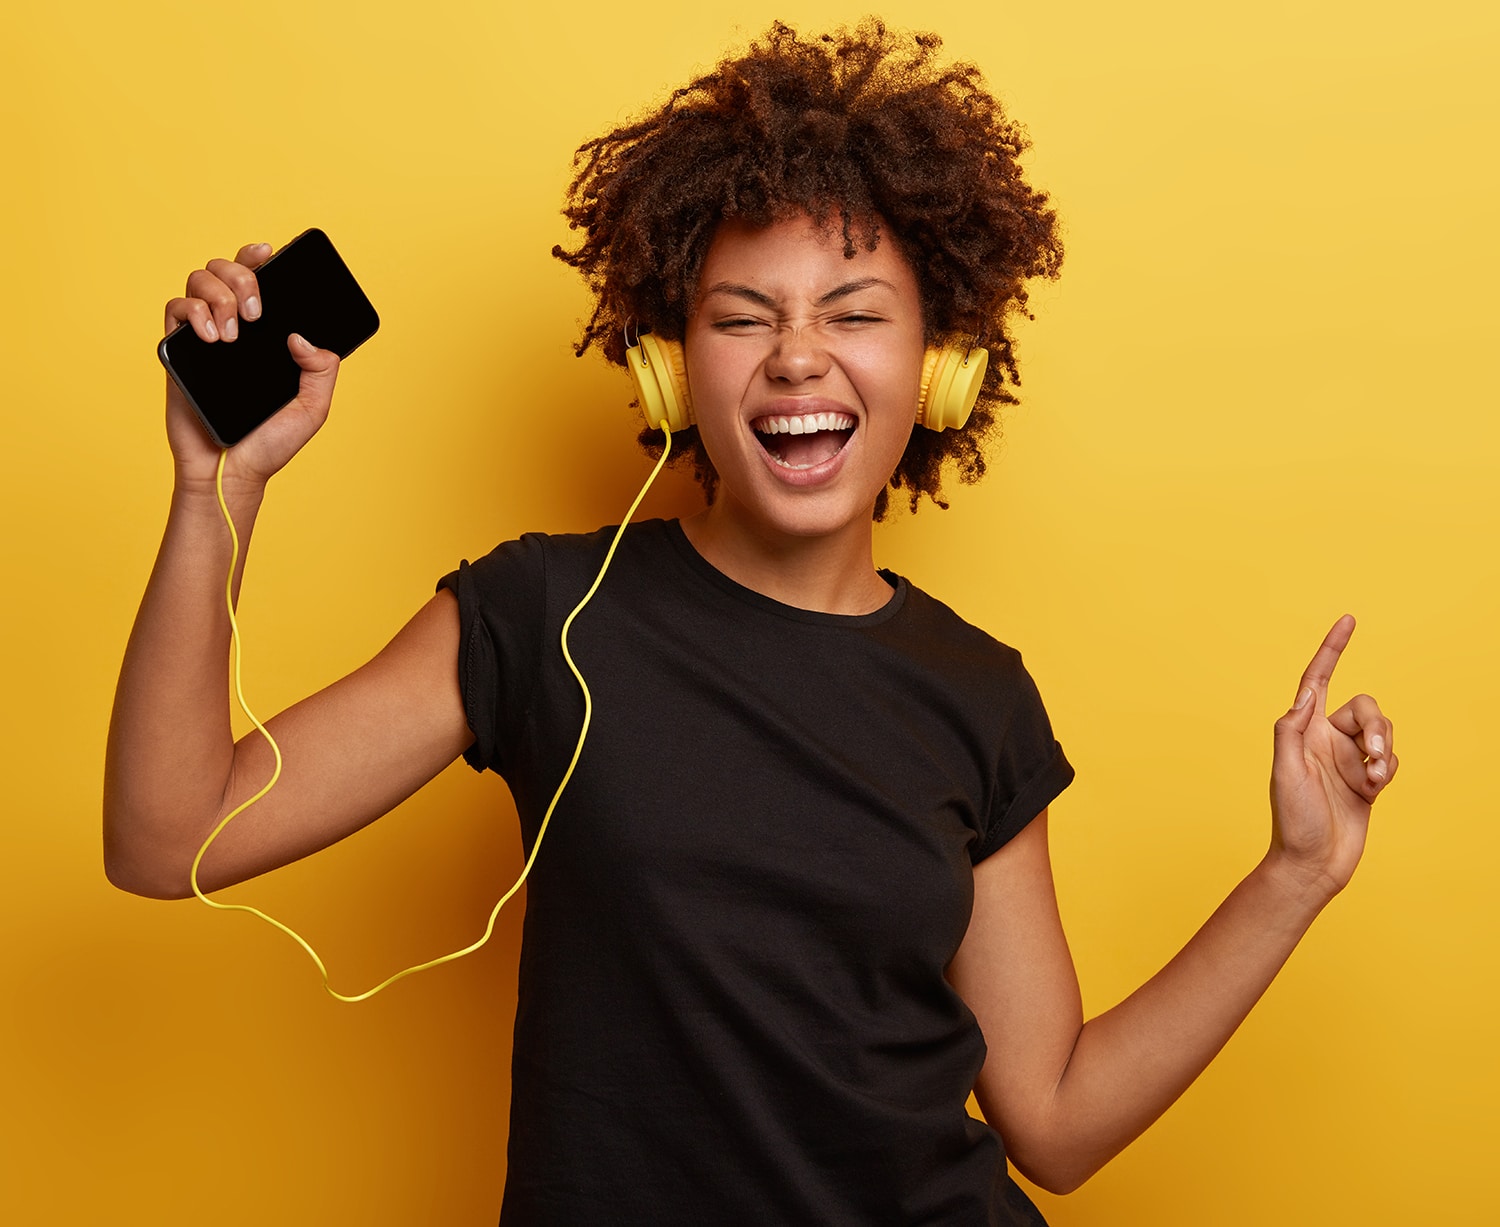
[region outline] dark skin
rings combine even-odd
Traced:
[[[258,734],[233,743],[226,672],[229,631],[222,595],[230,548],[213,489],[220,450],[209,441],[171,380],[167,381],[166,427],[174,460],[175,486],[166,533],[129,643],[116,695],[106,761],[104,838],[107,873],[118,886],[163,899],[187,896],[191,859],[220,818],[258,789],[272,773],[272,753]],[[444,591],[427,603],[372,662],[268,722],[287,758],[282,781],[256,808],[255,822],[231,822],[203,860],[199,883],[209,891],[283,865],[337,841],[391,809],[459,756],[470,740],[453,665],[459,641],[456,601]],[[327,421],[338,369],[337,356],[288,339],[289,352],[303,370],[297,398],[228,452],[223,488],[246,553],[267,483]],[[240,318],[255,318],[259,293],[253,270],[271,256],[267,245],[250,245],[191,274],[185,295],[166,304],[166,331],[186,322],[206,341],[232,344]],[[346,732],[367,722],[369,733],[356,747]]]
[[[1242,1021],[1324,905],[1348,883],[1364,850],[1372,805],[1397,772],[1391,723],[1371,696],[1359,695],[1328,713],[1330,679],[1355,626],[1347,615],[1335,623],[1302,675],[1293,706],[1276,722],[1271,777],[1271,837],[1265,855],[1175,958],[1120,1005],[1087,1022],[1053,891],[1045,811],[974,871],[975,909],[949,978],[978,1018],[991,1053],[975,1091],[1021,1172],[1054,1192],[1074,1188],[1139,1134],[1193,1081]],[[761,593],[809,609],[879,605],[882,582],[873,568],[869,511],[889,472],[866,461],[892,463],[915,400],[913,361],[923,342],[915,272],[889,249],[854,270],[808,225],[726,228],[716,237],[685,348],[706,437],[717,442],[726,495],[687,530],[708,559]],[[229,633],[221,595],[229,548],[212,490],[218,454],[169,382],[166,417],[177,482],[165,537],[122,666],[106,765],[105,848],[110,879],[125,889],[165,898],[188,895],[188,865],[211,829],[270,775],[270,753],[258,735],[232,742],[225,670]],[[459,642],[456,602],[445,591],[426,604],[373,661],[270,721],[287,757],[286,774],[248,823],[231,823],[203,863],[202,885],[210,890],[306,856],[381,816],[459,756],[470,740],[454,668]],[[291,339],[288,349],[303,371],[298,399],[228,453],[225,493],[246,542],[268,483],[328,418],[338,359]],[[253,271],[270,253],[257,245],[195,273],[166,311],[167,330],[187,321],[204,340],[232,344],[239,318],[253,318],[258,290]],[[764,414],[795,415],[804,396],[810,413],[843,412],[855,420],[849,459],[780,473],[745,435]]]
[[[1046,193],[1031,187],[1020,162],[1029,140],[986,87],[975,65],[943,62],[935,34],[893,31],[871,17],[852,27],[809,38],[776,21],[753,45],[678,90],[660,105],[585,144],[577,151],[564,213],[578,240],[552,252],[586,278],[596,303],[576,351],[596,346],[610,361],[623,365],[625,330],[643,326],[679,341],[690,322],[702,266],[721,218],[764,227],[800,214],[812,215],[841,245],[845,258],[891,243],[923,274],[918,286],[928,343],[958,343],[980,337],[992,357],[972,416],[964,431],[915,432],[874,507],[879,519],[890,496],[916,510],[924,496],[943,506],[944,476],[972,484],[986,472],[985,445],[1020,379],[1009,325],[1027,310],[1029,281],[1057,277],[1063,253],[1056,216]],[[694,433],[674,442],[674,454],[690,458],[712,498],[714,462]],[[642,440],[659,447],[660,435]]]

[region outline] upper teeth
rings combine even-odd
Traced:
[[[854,416],[838,412],[825,412],[812,415],[764,417],[754,422],[754,429],[761,433],[811,434],[823,430],[843,430],[852,428],[855,424]]]

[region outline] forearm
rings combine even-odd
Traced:
[[[1074,1188],[1137,1137],[1181,1095],[1216,1055],[1258,1001],[1329,897],[1322,883],[1301,881],[1272,856],[1261,862],[1168,965],[1122,1003],[1083,1025],[1057,1084],[1039,1136],[1051,1187]]]
[[[1348,615],[1335,623],[1302,676],[1294,706],[1276,722],[1271,791],[1273,826],[1269,853],[1167,967],[1121,1004],[1087,1024],[1052,885],[1045,810],[1000,850],[976,866],[974,908],[965,938],[948,970],[951,981],[980,1021],[990,1052],[975,1089],[986,1116],[1005,1138],[1007,1153],[1026,1176],[1056,1193],[1075,1188],[1150,1125],[1198,1076],[1254,1006],[1321,909],[1350,881],[1364,849],[1371,804],[1397,772],[1392,725],[1369,696],[1359,696],[1325,717],[1328,681],[1354,626]]]
[[[104,806],[105,869],[116,885],[145,894],[179,894],[183,859],[197,850],[220,811],[235,756],[228,691],[229,622],[225,605],[225,584],[231,553],[229,534],[211,488],[191,487],[175,490],[164,537],[128,643],[115,696],[106,755]],[[254,487],[226,490],[240,539],[240,572],[263,489]]]

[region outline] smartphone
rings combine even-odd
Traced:
[[[220,447],[230,448],[297,396],[300,370],[287,349],[287,336],[297,332],[318,347],[334,351],[342,360],[378,330],[379,320],[376,312],[323,230],[308,229],[255,270],[263,314],[253,322],[240,318],[236,341],[204,342],[186,322],[162,340],[158,348],[158,357],[199,418],[210,438]]]

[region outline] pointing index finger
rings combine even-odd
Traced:
[[[1355,628],[1355,620],[1352,615],[1344,614],[1330,629],[1302,676],[1299,692],[1299,706],[1301,693],[1310,688],[1319,701],[1318,706],[1320,711],[1326,702],[1328,687],[1335,667]]]

